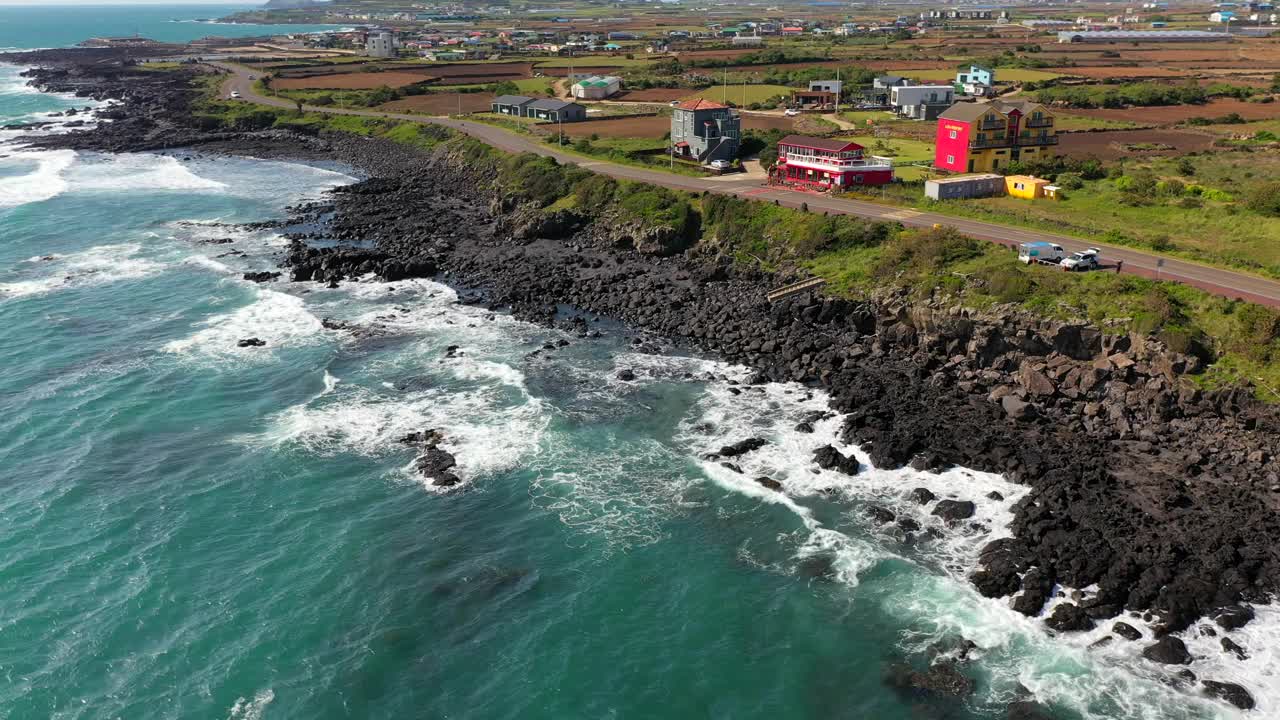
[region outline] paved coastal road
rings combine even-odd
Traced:
[[[929,227],[937,224],[951,226],[971,236],[1014,247],[1020,242],[1045,241],[1059,244],[1071,252],[1094,246],[1100,248],[1105,262],[1110,265],[1122,260],[1124,272],[1185,283],[1224,296],[1280,307],[1280,282],[1230,270],[1210,267],[1172,258],[1163,258],[1163,267],[1158,267],[1159,256],[1127,248],[1061,235],[850,199],[830,197],[824,194],[775,189],[756,180],[735,176],[713,178],[687,177],[586,158],[561,152],[549,146],[493,126],[449,118],[308,106],[307,111],[383,118],[442,125],[465,133],[499,149],[512,152],[532,152],[615,177],[697,192],[709,191],[797,207],[806,202],[811,211],[855,215],[877,220],[901,222],[905,226]],[[231,73],[223,87],[224,96],[238,91],[244,100],[277,107],[296,107],[292,101],[258,94],[253,90],[253,75],[243,67],[221,63],[212,63]]]

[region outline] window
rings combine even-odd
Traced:
[[[955,130],[950,130],[949,135],[950,139],[957,139],[958,135],[957,131]]]
[[[949,164],[954,164],[955,162],[955,156],[953,155],[947,155],[946,158],[946,163]]]

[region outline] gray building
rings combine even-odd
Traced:
[[[392,58],[397,56],[399,44],[393,31],[386,29],[373,29],[367,34],[366,43],[366,55],[373,57]]]
[[[731,160],[736,157],[741,136],[740,116],[727,106],[701,99],[680,103],[673,108],[670,137],[672,152],[677,156],[696,160],[706,163],[716,160]]]
[[[571,122],[586,120],[586,110],[583,106],[576,103],[556,99],[548,98],[530,102],[524,108],[525,117],[533,118],[555,122]]]
[[[926,197],[936,200],[965,199],[996,196],[1005,194],[1005,177],[999,174],[988,173],[957,176],[926,181],[924,190]]]
[[[525,109],[530,103],[534,102],[534,98],[525,96],[511,95],[503,95],[494,98],[491,104],[491,111],[496,114],[501,114],[522,117],[525,115]]]
[[[899,116],[917,120],[935,120],[943,112],[954,103],[954,87],[949,85],[909,85],[890,88],[890,104]]]

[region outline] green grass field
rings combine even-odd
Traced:
[[[867,154],[892,157],[898,163],[932,161],[934,157],[934,145],[919,140],[892,138],[878,138],[871,136],[854,136],[848,138],[864,146]]]
[[[1081,189],[1066,191],[1063,201],[1029,201],[1007,197],[935,203],[924,199],[918,186],[893,186],[861,193],[867,196],[947,214],[1062,233],[1117,245],[1128,245],[1216,265],[1246,269],[1272,277],[1280,277],[1280,217],[1265,216],[1249,210],[1238,200],[1257,184],[1280,175],[1280,157],[1258,153],[1223,152],[1192,157],[1195,174],[1182,177],[1176,168],[1176,160],[1159,158],[1126,162],[1125,173],[1132,175],[1146,170],[1162,180],[1171,178],[1226,194],[1221,200],[1212,196],[1175,198],[1157,197],[1136,205],[1128,200],[1114,179],[1088,181]]]
[[[1143,126],[1135,122],[1073,115],[1058,110],[1054,114],[1055,128],[1060,131],[1116,130],[1139,128]]]
[[[699,97],[716,102],[721,102],[725,99],[737,105],[765,102],[770,99],[779,96],[789,96],[793,88],[780,85],[730,85],[726,87],[715,86],[691,93],[689,97]]]

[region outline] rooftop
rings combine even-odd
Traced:
[[[778,145],[785,145],[823,150],[835,152],[862,149],[861,145],[848,139],[832,138],[824,138],[795,135],[788,135],[778,141]]]
[[[728,109],[728,106],[711,101],[699,98],[699,99],[684,101],[675,106],[677,109],[690,111],[705,110]]]

